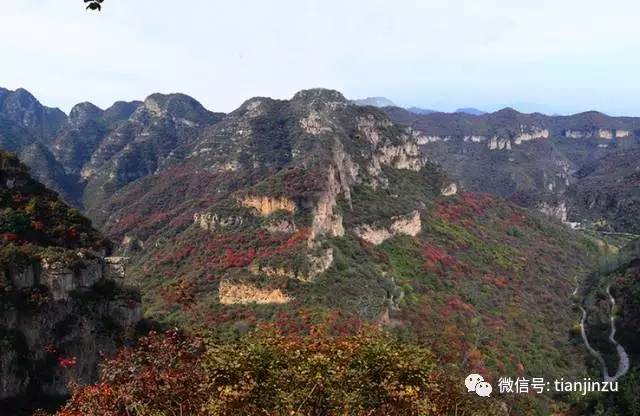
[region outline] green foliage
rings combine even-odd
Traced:
[[[454,367],[441,368],[428,350],[416,344],[398,340],[375,329],[364,330],[354,335],[328,335],[324,326],[317,326],[307,335],[284,335],[273,328],[267,327],[232,340],[222,341],[216,337],[210,337],[204,341],[173,332],[162,335],[153,333],[142,339],[137,347],[124,349],[113,359],[104,364],[100,383],[76,389],[71,400],[57,416],[126,416],[189,415],[195,416],[268,415],[323,416],[345,414],[357,416],[374,415],[407,416],[452,414],[456,411],[463,414],[488,416],[500,414],[501,407],[497,401],[470,396],[461,387]]]

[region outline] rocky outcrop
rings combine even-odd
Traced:
[[[417,136],[417,144],[420,145],[425,145],[430,143],[441,142],[447,142],[451,140],[451,136],[444,136],[424,135],[421,135]]]
[[[256,196],[245,196],[238,198],[238,203],[243,206],[248,208],[252,208],[256,210],[258,214],[265,217],[270,215],[275,212],[280,210],[292,213],[296,212],[296,205],[292,200],[282,197]]]
[[[615,138],[626,138],[631,136],[632,134],[629,130],[619,129],[613,129],[593,128],[595,129],[579,130],[574,130],[568,129],[563,132],[564,137],[573,139],[596,138],[608,140],[611,140]]]
[[[218,229],[241,226],[245,219],[241,216],[230,216],[224,217],[212,212],[208,212],[206,213],[198,213],[194,214],[194,223],[204,230],[207,231],[214,231]]]
[[[536,127],[531,127],[521,126],[520,131],[513,139],[513,144],[519,145],[525,142],[533,140],[543,139],[547,139],[550,137],[550,133],[548,129]]]
[[[538,206],[539,211],[551,217],[557,218],[563,222],[567,222],[568,214],[567,204],[563,201],[556,205],[552,205],[548,203],[544,202]]]
[[[388,239],[400,234],[404,234],[412,236],[416,236],[421,230],[421,219],[420,214],[417,210],[407,215],[392,218],[392,224],[388,227],[376,227],[366,224],[355,228],[354,233],[360,238],[372,244],[377,245],[381,244]]]
[[[300,123],[301,128],[307,133],[315,135],[326,133],[330,133],[334,130],[330,127],[320,115],[317,111],[311,110],[307,117],[302,119]]]
[[[219,299],[220,303],[225,305],[244,304],[280,304],[289,303],[292,299],[279,289],[262,288],[246,283],[236,283],[229,281],[221,281],[219,288]]]
[[[452,196],[457,194],[458,190],[456,183],[452,183],[450,184],[441,190],[441,194],[444,196]]]
[[[12,399],[20,400],[28,393],[32,399],[39,396],[56,397],[68,394],[67,382],[72,379],[81,384],[96,381],[98,373],[98,362],[101,354],[114,352],[116,348],[116,334],[134,326],[142,319],[142,309],[138,295],[122,287],[119,269],[123,259],[105,258],[79,251],[73,265],[65,264],[61,260],[37,262],[2,274],[8,282],[0,298],[0,409],[3,400]]]
[[[511,137],[504,137],[494,136],[490,138],[487,145],[490,150],[511,150],[513,146],[520,145],[525,142],[542,139],[547,139],[551,136],[549,130],[537,127],[520,126],[520,128],[517,132],[513,133]],[[478,136],[470,136],[476,139],[470,141],[484,141]]]

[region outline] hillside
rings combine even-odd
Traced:
[[[151,174],[173,156],[172,152],[187,143],[208,125],[219,121],[221,114],[208,112],[193,98],[180,94],[154,94],[142,102],[116,102],[105,111],[88,102],[75,105],[68,116],[59,110],[46,107],[24,89],[13,91],[0,88],[0,149],[17,153],[30,168],[37,179],[60,194],[67,203],[89,211],[97,206],[115,191],[140,177]]]
[[[0,151],[0,381],[0,409],[18,413],[24,404],[28,409],[44,400],[57,400],[68,393],[67,382],[73,378],[83,384],[97,379],[97,363],[101,353],[113,352],[124,331],[134,326],[141,318],[139,295],[122,285],[123,275],[119,259],[105,257],[110,250],[110,245],[77,210],[69,207],[59,200],[56,194],[31,178],[26,167],[13,155]]]
[[[615,374],[623,370],[628,370],[620,380],[620,393],[603,395],[593,398],[584,405],[585,412],[604,406],[607,410],[606,415],[630,416],[637,414],[640,407],[638,381],[640,377],[640,335],[638,324],[640,320],[640,241],[634,240],[623,246],[619,252],[602,261],[585,282],[579,294],[587,314],[586,329],[591,345],[600,353],[603,358],[609,374]],[[615,346],[611,341],[611,316],[615,318],[615,341],[621,345],[630,365],[625,367]],[[600,368],[601,364],[594,359],[593,368]],[[611,299],[615,302],[613,311]]]
[[[421,116],[398,108],[389,108],[385,110],[395,122],[410,127],[420,135],[418,140],[425,155],[442,165],[468,191],[487,192],[507,198],[523,206],[535,208],[567,222],[579,223],[588,228],[596,227],[623,232],[640,232],[640,223],[634,220],[639,201],[634,191],[637,173],[632,157],[640,148],[640,118],[610,117],[598,112],[590,112],[568,116],[547,116],[540,114],[523,114],[509,108],[494,113],[481,115],[435,113]]]
[[[514,194],[550,202],[546,176],[538,171],[537,158],[567,177],[571,169],[564,165],[567,153],[545,137],[545,116],[523,115],[509,109],[488,116],[434,114],[420,117],[399,109],[354,106],[335,90],[305,90],[288,100],[253,97],[227,116],[209,112],[191,98],[180,95],[152,95],[143,102],[117,104],[118,108],[104,111],[87,103],[76,106],[49,148],[68,176],[78,178],[77,193],[93,223],[115,242],[118,253],[131,258],[127,273],[141,288],[146,316],[172,326],[212,330],[223,336],[248,330],[266,322],[274,322],[286,332],[297,333],[327,318],[344,329],[373,323],[428,347],[441,363],[453,366],[455,373],[481,372],[492,380],[500,374],[562,375],[580,377],[587,373],[586,354],[572,330],[578,317],[568,300],[574,287],[574,276],[588,272],[599,250],[594,243],[550,219],[513,203],[536,206]],[[513,157],[521,166],[529,163],[534,173],[520,173],[526,186],[507,184],[485,163],[488,157],[506,166]],[[406,127],[416,116],[439,132],[459,132],[461,140],[426,136],[417,125]],[[554,403],[522,400],[510,404],[522,414],[532,405],[544,414]],[[443,163],[444,171],[436,162],[455,143],[459,146],[459,165]],[[468,178],[454,179],[446,171],[459,172],[466,163],[475,172],[478,188],[469,185]],[[499,133],[508,139],[467,140],[463,136],[474,132],[488,136]],[[494,196],[476,191],[489,185],[509,191]],[[566,178],[559,175],[553,182],[568,195]],[[476,166],[464,159],[475,153]],[[510,136],[514,123],[519,126],[517,136]],[[578,149],[571,160],[583,157]]]
[[[587,270],[597,249],[593,243],[540,216],[487,194],[457,193],[455,184],[434,164],[422,160],[415,135],[391,122],[384,112],[373,108],[352,106],[336,91],[312,90],[297,93],[290,101],[254,98],[206,130],[180,153],[184,155],[152,176],[142,178],[114,193],[95,220],[133,259],[129,271],[141,284],[147,316],[166,322],[231,332],[253,327],[257,322],[273,321],[293,332],[329,315],[341,322],[374,322],[428,344],[443,362],[454,363],[464,371],[581,375],[586,371],[583,361],[572,359],[584,353],[570,335],[575,319],[567,300],[573,288],[573,276]]]

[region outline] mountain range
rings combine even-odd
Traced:
[[[460,373],[521,374],[581,376],[590,372],[588,359],[573,328],[577,319],[569,299],[577,277],[589,272],[602,249],[596,240],[561,223],[573,222],[609,230],[634,232],[634,155],[640,119],[608,117],[595,112],[566,117],[521,114],[511,109],[483,115],[433,113],[420,115],[397,107],[356,106],[336,90],[302,90],[287,101],[256,96],[229,114],[208,111],[193,98],[180,94],[154,94],[142,101],[115,104],[105,111],[87,102],[74,107],[69,115],[43,106],[29,92],[2,90],[0,97],[0,147],[19,154],[34,176],[87,216],[100,233],[113,242],[115,255],[127,259],[126,278],[139,289],[146,317],[167,325],[195,330],[204,327],[230,334],[270,321],[294,331],[308,321],[333,317],[341,322],[374,324],[427,345],[443,364]],[[523,414],[533,407],[547,411],[558,404],[526,397],[508,404]],[[85,229],[88,244],[101,234]],[[76,209],[72,217],[86,224]]]
[[[420,136],[418,140],[426,156],[442,165],[466,190],[488,192],[510,199],[521,205],[536,208],[578,226],[620,232],[639,233],[640,225],[636,220],[638,212],[638,167],[635,161],[640,148],[640,118],[612,117],[594,111],[568,116],[547,116],[540,114],[523,114],[509,108],[494,113],[477,116],[457,113],[453,114],[439,113],[420,115],[398,108],[387,108],[387,112],[394,121],[413,130]]]

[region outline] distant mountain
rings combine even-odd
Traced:
[[[47,140],[54,136],[62,127],[66,122],[67,117],[62,111],[56,108],[51,108],[43,106],[36,98],[27,91],[23,89],[19,89],[12,91],[6,89],[0,88],[0,117],[6,120],[16,123],[26,130],[34,137],[39,140]]]
[[[83,194],[83,204],[89,212],[93,209],[99,207],[104,199],[127,184],[154,172],[184,151],[184,147],[194,139],[202,129],[220,120],[222,114],[210,112],[194,99],[183,94],[153,94],[141,104],[137,106],[127,119],[114,121],[110,124],[108,133],[100,140],[98,145],[83,165],[80,171],[81,178],[86,184]]]
[[[415,107],[411,107],[407,109],[407,110],[415,114],[417,114],[421,115],[435,113],[436,111],[434,110],[426,109]]]
[[[612,117],[594,111],[568,116],[555,117],[538,114],[524,114],[509,108],[494,113],[475,116],[462,113],[418,115],[399,109],[385,109],[393,120],[418,132],[423,151],[430,159],[438,162],[468,190],[493,193],[513,200],[525,206],[535,207],[565,221],[589,224],[597,222],[602,226],[621,231],[640,232],[640,221],[635,220],[640,212],[640,196],[637,192],[637,172],[633,160],[640,147],[640,118]]]
[[[221,114],[208,112],[193,98],[179,94],[164,95],[155,93],[143,102],[117,102],[105,111],[88,102],[74,106],[68,117],[59,110],[45,107],[24,89],[13,91],[0,88],[0,149],[16,152],[32,170],[35,177],[57,192],[69,203],[89,208],[100,204],[101,199],[141,176],[151,173],[181,146],[197,135],[197,131],[220,119]]]
[[[475,115],[477,116],[487,114],[487,112],[473,108],[460,108],[456,110],[455,113],[462,113],[466,114]]]
[[[384,97],[367,97],[369,98],[352,100],[352,103],[359,106],[372,106],[380,108],[387,107],[395,106],[395,104],[390,100]]]

